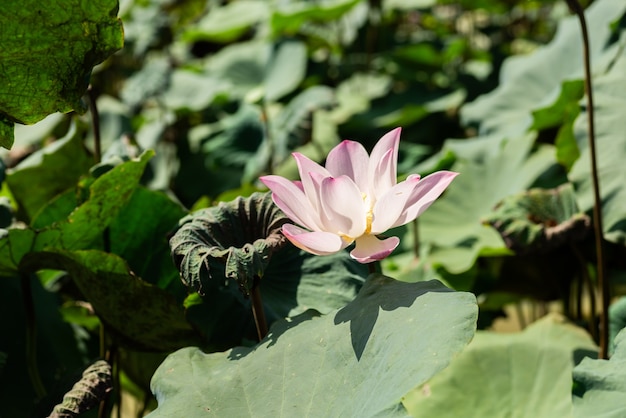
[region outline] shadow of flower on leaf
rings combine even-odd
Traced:
[[[430,292],[454,292],[450,289],[443,288],[440,282],[433,280],[425,282],[406,283],[378,274],[370,276],[361,290],[356,299],[337,312],[334,319],[335,326],[348,321],[350,325],[351,341],[357,361],[361,358],[377,322],[380,310],[387,311],[392,311],[402,307],[408,308],[414,304],[420,296]]]

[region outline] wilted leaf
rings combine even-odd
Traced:
[[[252,287],[254,278],[263,277],[272,256],[286,244],[286,240],[280,232],[281,226],[290,220],[272,202],[271,194],[255,193],[247,198],[239,198],[227,203],[222,202],[217,206],[201,210],[182,219],[180,228],[170,241],[173,256],[181,272],[181,277],[186,285],[203,295],[203,288],[209,286],[209,281],[221,281],[225,278],[234,280],[246,297]]]
[[[308,312],[290,320],[276,323],[267,338],[254,348],[239,347],[224,353],[206,354],[196,349],[183,349],[169,356],[154,375],[151,386],[160,406],[149,416],[162,417],[182,414],[191,418],[205,416],[208,411],[218,417],[242,416],[263,417],[324,416],[405,416],[399,405],[402,396],[415,386],[422,383],[446,366],[453,356],[464,347],[474,333],[476,314],[475,300],[471,294],[452,292],[437,282],[403,283],[384,276],[372,275],[356,299],[342,309],[321,317]],[[413,353],[407,357],[407,346]]]
[[[107,394],[113,388],[111,367],[105,360],[99,360],[89,366],[83,373],[82,377],[73,387],[69,392],[64,395],[62,403],[55,406],[49,418],[72,418],[77,417],[84,412],[94,408],[100,404]]]
[[[501,235],[507,246],[518,253],[545,252],[580,241],[590,232],[591,222],[588,216],[578,211],[573,188],[569,183],[555,189],[533,189],[505,198],[485,221],[492,225]]]

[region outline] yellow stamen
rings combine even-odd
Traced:
[[[367,212],[366,217],[366,229],[364,233],[365,234],[370,234],[371,232],[373,217],[373,213],[371,209]]]

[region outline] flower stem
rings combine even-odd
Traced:
[[[251,290],[251,294],[252,310],[255,323],[259,340],[260,342],[268,333],[268,328],[264,311],[260,291],[260,277],[255,276],[253,281],[253,285]]]
[[[597,276],[598,288],[601,297],[599,349],[599,358],[608,359],[609,333],[608,309],[610,301],[610,285],[605,275],[605,269],[603,249],[603,231],[600,194],[595,143],[594,110],[590,64],[589,37],[583,9],[577,0],[565,0],[573,13],[577,15],[581,28],[583,43],[583,54],[585,77],[585,88],[587,100],[588,128],[588,135],[591,163],[591,168],[594,196],[593,219],[595,235],[595,243],[597,263]]]

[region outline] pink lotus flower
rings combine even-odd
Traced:
[[[397,159],[401,128],[397,128],[381,137],[369,156],[363,146],[357,142],[345,140],[331,150],[323,167],[299,153],[293,153],[298,165],[301,181],[293,182],[276,175],[265,176],[260,179],[272,192],[273,201],[290,219],[300,226],[284,224],[281,231],[294,245],[308,252],[318,255],[328,255],[342,250],[354,242],[356,246],[349,254],[362,264],[386,258],[399,245],[399,237],[380,239],[376,236],[391,228],[403,225],[417,218],[441,195],[458,173],[441,170],[420,180],[420,175],[411,175],[404,181],[397,184]]]

